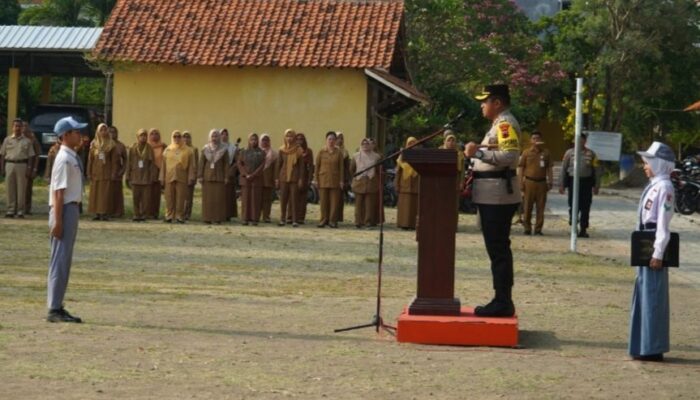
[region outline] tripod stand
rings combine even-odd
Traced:
[[[379,167],[379,176],[378,180],[379,190],[379,213],[380,217],[379,232],[379,253],[377,269],[377,289],[376,308],[375,313],[370,323],[347,327],[333,330],[336,333],[366,328],[373,327],[378,334],[381,329],[395,335],[396,327],[385,324],[381,314],[381,294],[382,284],[383,262],[384,226],[383,187],[383,163],[387,160],[392,159],[405,151],[428,141],[442,133],[461,119],[466,115],[466,111],[462,111],[459,115],[435,132],[422,138],[412,145],[397,151],[379,160],[375,164],[355,173],[354,178],[373,168]]]

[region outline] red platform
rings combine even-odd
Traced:
[[[475,316],[471,307],[462,307],[460,316],[409,315],[406,307],[398,319],[397,332],[397,341],[404,342],[422,344],[456,345],[507,347],[516,347],[518,343],[518,322],[517,315],[509,318],[487,318]]]

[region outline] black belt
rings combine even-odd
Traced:
[[[532,181],[537,182],[546,182],[546,178],[534,178],[526,176],[525,178]]]
[[[6,163],[13,163],[18,164],[27,163],[28,161],[28,159],[24,159],[20,160],[5,160]]]
[[[651,222],[651,223],[640,224],[641,230],[656,230],[657,226],[657,223],[655,223]]]
[[[474,179],[505,179],[508,193],[511,194],[513,193],[512,183],[511,178],[516,176],[515,170],[509,169],[493,171],[473,171],[473,175]]]

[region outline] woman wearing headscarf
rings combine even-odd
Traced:
[[[227,220],[238,217],[237,197],[236,190],[238,169],[237,171],[237,160],[239,148],[237,143],[232,143],[228,130],[225,128],[220,131],[222,143],[227,147],[228,160],[229,164],[228,174],[226,188],[226,205],[225,207]]]
[[[364,138],[361,143],[360,150],[351,158],[350,175],[352,176],[351,187],[355,197],[355,226],[359,229],[366,225],[370,227],[376,226],[378,222],[378,210],[377,195],[379,192],[378,181],[379,166],[375,165],[381,157],[377,153],[373,152],[369,138]],[[355,173],[365,171],[356,177]]]
[[[302,163],[300,160],[302,151],[296,143],[295,139],[296,133],[291,129],[286,129],[284,139],[284,144],[280,149],[278,153],[276,181],[276,185],[279,190],[281,215],[279,225],[284,226],[290,218],[294,227],[298,226],[297,220],[298,210],[297,212]]]
[[[443,149],[447,149],[456,151],[457,155],[457,171],[458,171],[456,180],[457,196],[456,200],[458,211],[459,207],[461,193],[463,189],[465,172],[464,163],[464,155],[463,151],[459,150],[456,136],[450,132],[450,134],[445,135],[443,145],[439,148]],[[459,218],[459,211],[457,214],[457,221]]]
[[[228,154],[228,147],[221,142],[221,137],[218,130],[212,129],[209,133],[209,143],[203,147],[198,165],[198,177],[202,186],[202,221],[207,224],[214,223],[219,224],[227,220],[226,205],[226,186],[228,182],[228,173],[229,169]]]
[[[243,225],[257,225],[260,218],[262,199],[263,178],[262,174],[265,164],[265,160],[266,154],[259,146],[257,133],[251,133],[248,137],[248,145],[246,149],[241,151],[238,161],[238,169],[240,173],[239,181],[241,188],[242,206],[243,216],[242,214]]]
[[[159,180],[160,172],[162,166],[163,152],[167,146],[161,141],[161,136],[159,130],[155,128],[150,128],[148,135],[148,143],[153,150],[154,158],[152,165],[154,180],[150,192],[149,210],[147,214],[147,217],[155,219],[159,218],[161,199],[163,188]]]
[[[153,149],[148,143],[148,132],[144,129],[140,129],[137,133],[137,141],[129,148],[125,173],[127,187],[131,188],[133,197],[133,221],[140,222],[145,221],[149,210],[149,203],[151,199],[150,191],[155,178],[153,174],[154,153]]]
[[[344,168],[344,173],[342,177],[343,183],[343,187],[341,190],[340,199],[342,200],[337,204],[338,210],[338,222],[344,222],[344,208],[346,195],[346,191],[349,190],[349,184],[351,179],[349,171],[350,171],[350,154],[346,149],[344,145],[344,134],[341,132],[336,132],[336,146],[341,152],[343,158]]]
[[[108,129],[115,148],[115,156],[117,159],[117,170],[114,175],[114,179],[111,185],[112,194],[110,195],[112,208],[110,211],[110,215],[115,218],[120,218],[124,216],[124,201],[123,182],[126,169],[127,157],[128,152],[126,147],[119,139],[119,133],[117,127],[111,125]]]
[[[174,217],[177,223],[184,223],[184,213],[189,191],[188,186],[192,184],[196,178],[196,169],[193,152],[185,145],[180,131],[176,130],[171,135],[172,141],[170,145],[166,148],[163,154],[162,166],[160,172],[160,178],[161,184],[165,187],[164,191],[166,202],[166,214],[164,222],[171,223]]]
[[[301,166],[301,171],[299,183],[299,190],[297,206],[297,217],[296,219],[299,224],[304,224],[306,219],[309,187],[313,178],[314,170],[314,164],[313,151],[308,146],[305,135],[302,133],[297,133],[295,137],[296,142],[301,150],[300,160]]]
[[[277,151],[272,148],[271,141],[269,134],[263,133],[260,139],[260,147],[265,153],[265,163],[262,174],[263,178],[262,199],[262,203],[261,210],[263,222],[267,223],[271,223],[271,209],[273,201],[273,196],[275,188],[275,181],[276,163],[278,156]]]
[[[192,139],[191,135],[189,131],[183,131],[183,139],[186,146],[188,146],[193,153],[194,157],[195,166],[199,166],[199,149],[198,149],[192,145]],[[191,218],[194,195],[196,182],[189,186],[189,192],[187,200],[185,207],[185,220],[189,220]]]
[[[91,184],[90,188],[88,212],[95,214],[94,220],[108,220],[108,216],[112,209],[111,186],[116,177],[119,167],[115,147],[106,124],[100,124],[98,126],[95,138],[91,146],[88,159],[88,174]]]
[[[322,228],[328,225],[333,228],[337,228],[339,207],[338,203],[341,202],[341,194],[344,187],[344,179],[345,173],[343,153],[336,147],[336,133],[330,130],[326,135],[326,140],[325,147],[318,152],[316,159],[315,180],[319,189],[320,204],[321,212],[320,221],[318,227]]]
[[[637,229],[656,232],[650,265],[637,267],[637,271],[630,315],[630,335],[628,352],[635,360],[646,361],[663,361],[663,353],[670,351],[669,325],[670,315],[668,269],[663,266],[664,254],[670,238],[669,225],[674,213],[674,190],[670,175],[675,165],[675,155],[670,147],[660,142],[654,142],[646,152],[637,152],[643,157],[645,173],[650,180],[641,197],[638,207]]]
[[[418,215],[418,204],[420,181],[420,176],[408,163],[403,161],[401,155],[397,161],[395,181],[395,187],[398,194],[397,217],[397,226],[405,230],[415,229]],[[409,137],[406,142],[406,148],[416,143],[417,139],[413,137]]]

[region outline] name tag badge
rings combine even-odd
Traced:
[[[102,161],[105,161],[105,154],[104,152],[100,152],[98,155],[98,159]]]
[[[138,167],[139,169],[143,169],[144,168],[144,164],[143,160],[138,160]]]
[[[211,163],[210,164],[210,169],[214,169],[215,167],[215,163],[213,162]]]

